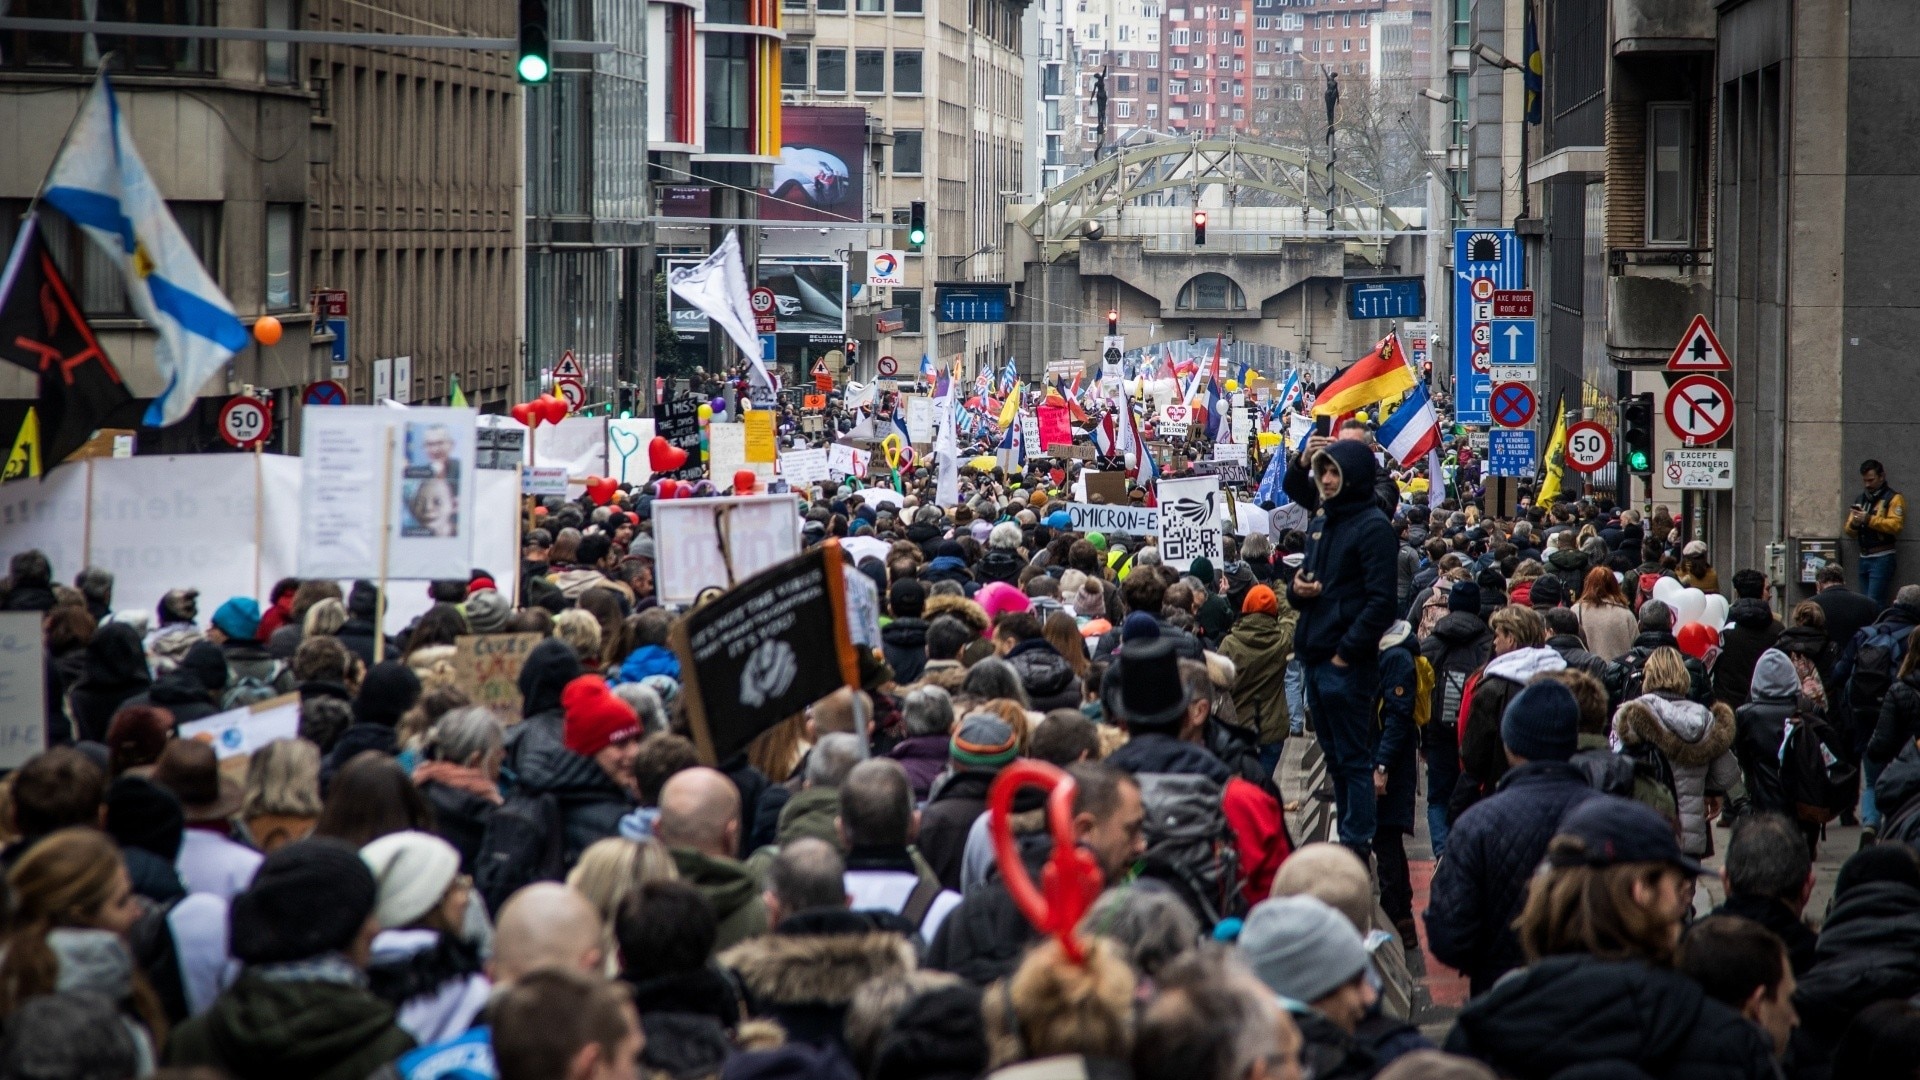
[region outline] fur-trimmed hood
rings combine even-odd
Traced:
[[[720,964],[736,973],[756,1009],[806,1005],[838,1007],[849,1005],[859,987],[872,978],[912,973],[917,965],[914,947],[902,934],[875,929],[870,921],[862,932],[832,933],[793,933],[787,927],[796,919],[788,919],[781,931],[749,939],[719,954]]]
[[[978,634],[984,634],[991,623],[984,608],[974,600],[963,597],[941,595],[929,597],[924,606],[922,617],[929,623],[941,615],[952,615],[968,625]]]
[[[1710,708],[1689,700],[1672,698],[1657,693],[1644,695],[1623,704],[1614,716],[1614,734],[1624,743],[1649,742],[1659,749],[1675,767],[1700,767],[1708,765],[1732,747],[1735,731],[1733,711],[1726,705],[1717,701]]]

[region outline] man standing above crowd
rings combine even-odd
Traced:
[[[1904,497],[1887,485],[1884,468],[1879,460],[1867,459],[1859,467],[1864,490],[1850,507],[1845,523],[1845,535],[1858,541],[1860,590],[1878,606],[1886,605],[1893,580],[1896,544],[1904,525]]]

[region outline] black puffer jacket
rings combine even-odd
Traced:
[[[631,799],[593,760],[568,750],[564,743],[564,716],[559,701],[566,684],[581,674],[579,658],[570,645],[550,637],[531,651],[518,679],[525,719],[507,732],[506,767],[518,792],[553,795],[559,803],[565,826],[564,851],[570,866],[592,842],[616,834],[619,819],[632,809]]]
[[[1033,709],[1042,712],[1058,708],[1078,709],[1083,700],[1083,684],[1064,658],[1044,637],[1021,642],[1010,650],[1005,659],[1019,675]]]
[[[1395,616],[1398,542],[1386,514],[1381,511],[1372,489],[1380,470],[1366,445],[1353,441],[1335,441],[1320,452],[1337,466],[1343,481],[1340,490],[1322,506],[1316,485],[1306,476],[1311,501],[1297,497],[1294,472],[1307,473],[1296,464],[1288,469],[1286,491],[1298,501],[1320,510],[1309,525],[1307,549],[1301,572],[1310,573],[1321,589],[1315,597],[1299,596],[1299,578],[1289,585],[1289,602],[1301,612],[1294,647],[1303,664],[1325,663],[1337,655],[1352,666],[1373,664],[1381,638]]]
[[[1885,767],[1874,784],[1876,802],[1884,817],[1881,838],[1920,848],[1920,801],[1920,759],[1920,748],[1909,743]]]
[[[903,686],[918,681],[926,665],[926,635],[929,624],[924,618],[896,617],[881,629],[882,648],[888,666],[893,670],[896,684]]]
[[[1546,559],[1548,570],[1563,586],[1569,598],[1579,597],[1583,592],[1585,576],[1591,568],[1591,560],[1585,552],[1575,548],[1564,550],[1553,550]]]
[[[1493,634],[1478,613],[1450,611],[1436,622],[1431,633],[1421,642],[1420,651],[1434,670],[1435,682],[1430,721],[1452,725],[1460,721],[1457,710],[1466,680],[1491,658]]]
[[[1920,890],[1902,882],[1876,881],[1855,886],[1839,896],[1817,941],[1815,965],[1800,979],[1793,1000],[1802,1022],[1801,1038],[1796,1040],[1796,1060],[1802,1076],[1824,1076],[1834,1047],[1850,1022],[1863,1008],[1878,1001],[1907,999],[1920,991]]]
[[[981,586],[996,581],[1011,584],[1015,582],[1025,565],[1017,550],[997,548],[988,548],[974,568],[974,578]]]
[[[1607,962],[1583,955],[1552,956],[1515,973],[1465,1007],[1445,1043],[1445,1051],[1479,1059],[1512,1080],[1545,1080],[1573,1067],[1615,1063],[1636,1068],[1656,1080],[1769,1080],[1776,1075],[1767,1043],[1759,1028],[1726,1006],[1708,998],[1697,983],[1676,972],[1636,962]]]
[[[966,841],[974,821],[985,809],[987,792],[998,772],[964,770],[953,773],[931,790],[928,806],[922,811],[917,847],[945,888],[960,890]]]
[[[1756,598],[1735,601],[1729,612],[1729,624],[1722,636],[1721,649],[1712,669],[1714,697],[1736,709],[1746,703],[1755,666],[1761,654],[1773,645],[1783,629],[1766,603]]]
[[[1799,686],[1790,660],[1780,652],[1763,653],[1753,671],[1748,701],[1735,711],[1734,751],[1755,809],[1791,814],[1781,782],[1780,755],[1788,721],[1799,712]]]
[[[1914,672],[1892,683],[1883,700],[1878,719],[1866,751],[1867,760],[1884,765],[1920,737],[1920,672]]]
[[[945,917],[927,951],[924,966],[954,974],[981,987],[1012,973],[1028,947],[1039,936],[1013,900],[995,864],[985,883],[970,893]],[[1019,850],[1030,878],[1038,884],[1053,848],[1050,835],[1043,832],[1018,837]]]
[[[1654,651],[1662,647],[1679,648],[1677,640],[1671,632],[1652,630],[1639,632],[1627,654],[1607,666],[1601,680],[1609,693],[1609,714],[1626,701],[1641,695],[1645,664]],[[1687,698],[1703,705],[1709,705],[1714,701],[1711,679],[1704,665],[1692,656],[1685,656],[1684,661],[1691,677],[1691,688]]]

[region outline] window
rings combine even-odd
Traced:
[[[1650,244],[1687,245],[1693,240],[1692,109],[1688,103],[1656,103],[1649,106],[1647,133],[1647,161],[1648,165],[1646,235]]]
[[[901,309],[904,325],[901,334],[918,334],[922,332],[922,289],[891,288],[891,306]]]
[[[895,0],[893,9],[896,14],[907,15],[918,15],[923,14],[923,0]]]
[[[1256,63],[1254,66],[1254,72],[1256,77],[1265,77],[1270,76],[1272,64]]]
[[[783,47],[781,51],[782,69],[781,86],[785,88],[805,90],[809,84],[808,76],[809,50],[805,45],[794,47]]]
[[[846,0],[816,0],[815,5],[817,11],[825,13],[842,13],[846,11]]]
[[[1233,98],[1244,98],[1245,94],[1245,88],[1243,84],[1236,82],[1233,85]]]
[[[1132,102],[1128,101],[1121,101],[1116,104],[1116,114],[1117,118],[1126,119],[1132,117]]]
[[[1120,75],[1115,77],[1116,87],[1116,91],[1120,93],[1127,93],[1132,91],[1132,77],[1127,75]]]
[[[296,82],[294,45],[286,42],[265,42],[263,46],[265,80],[269,85],[288,85]],[[263,24],[265,28],[289,30],[294,28],[292,9],[292,0],[265,0]]]
[[[0,31],[0,68],[95,68],[104,54],[113,53],[110,70],[160,74],[192,75],[213,74],[214,42],[199,39],[113,36],[51,32]],[[29,0],[12,3],[6,13],[12,16],[209,26],[217,21],[214,0]]]
[[[860,49],[855,51],[855,92],[860,93],[885,93],[885,82],[886,52],[880,49]]]
[[[816,49],[814,59],[817,91],[823,93],[844,93],[847,87],[846,80],[846,50],[842,48],[823,48]]]
[[[1342,52],[1351,52],[1351,39],[1342,39]]]
[[[1183,95],[1187,92],[1185,80],[1170,80],[1168,84],[1168,93],[1176,95]]]
[[[751,63],[749,42],[744,35],[708,32],[705,37],[706,55],[706,150],[711,153],[741,154],[750,152],[751,88]]]
[[[80,307],[88,315],[103,317],[134,317],[119,267],[98,245],[59,214],[41,214],[38,219],[41,236],[72,287]],[[210,275],[219,283],[221,204],[209,202],[170,202],[166,204],[194,252]],[[0,200],[0,245],[11,251],[19,223],[27,207],[26,200]]]
[[[1168,109],[1168,119],[1171,121],[1180,121],[1186,119],[1186,108],[1182,105],[1170,105]]]
[[[1168,70],[1173,71],[1184,71],[1187,67],[1186,58],[1177,56],[1169,58]]]
[[[296,278],[299,246],[299,206],[292,204],[269,204],[266,208],[265,307],[270,311],[295,310],[299,305]]]
[[[855,11],[861,13],[885,13],[885,0],[855,0]]]
[[[1172,31],[1170,35],[1171,39],[1170,44],[1177,46],[1184,46],[1190,44],[1190,31],[1185,29],[1177,29]]]
[[[1145,79],[1145,92],[1151,94],[1160,92],[1160,80],[1156,77],[1149,77]]]
[[[1296,83],[1289,88],[1289,99],[1296,101],[1304,100],[1305,94],[1303,85]]]
[[[897,175],[919,175],[922,171],[922,152],[923,132],[919,130],[896,130],[894,134],[893,157],[893,172]]]
[[[1145,107],[1145,115],[1149,121],[1158,119],[1159,111],[1159,106],[1154,103],[1148,103]]]
[[[1245,47],[1245,37],[1243,31],[1234,31],[1232,44],[1236,47]]]
[[[923,88],[922,65],[922,54],[920,50],[895,49],[893,55],[894,94],[921,94]]]

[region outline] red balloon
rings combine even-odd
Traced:
[[[590,476],[587,480],[585,486],[586,492],[595,505],[603,506],[608,504],[613,498],[618,489],[618,482],[611,477]]]
[[[568,405],[564,398],[555,395],[539,399],[537,405],[543,418],[549,423],[556,425],[567,416],[570,410]]]
[[[1718,631],[1704,623],[1694,622],[1680,627],[1675,634],[1680,650],[1688,656],[1705,661],[1711,650],[1717,649],[1720,643],[1720,635]]]
[[[675,480],[667,479],[659,482],[657,486],[657,499],[672,499],[680,497],[683,489],[689,487]]]
[[[656,436],[649,442],[649,460],[652,470],[657,473],[674,471],[684,466],[688,458],[688,450],[674,446],[663,436]]]
[[[1070,961],[1084,962],[1084,947],[1075,928],[1104,886],[1104,877],[1092,855],[1074,841],[1072,806],[1076,790],[1075,779],[1054,765],[1024,758],[1004,767],[988,792],[989,834],[994,844],[996,860],[1016,905],[1036,930],[1056,937]],[[1040,885],[1037,889],[1027,871],[1011,832],[1011,806],[1015,792],[1024,785],[1048,789],[1048,825],[1055,841],[1054,852],[1043,871]]]
[[[512,406],[510,413],[516,421],[530,428],[536,426],[538,421],[534,413],[532,404],[523,402]]]
[[[750,469],[738,470],[734,475],[734,493],[739,494],[749,494],[755,489],[758,479],[757,473]]]

